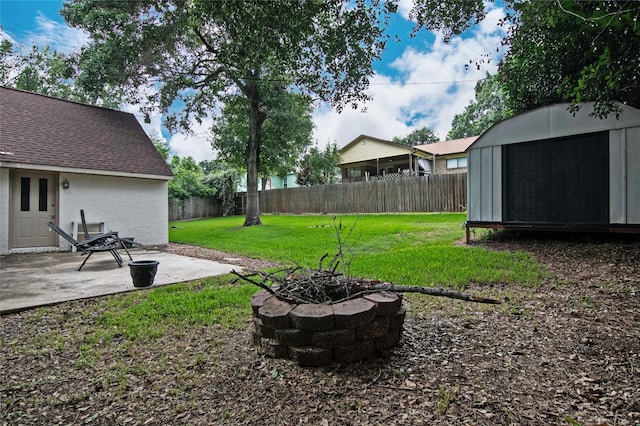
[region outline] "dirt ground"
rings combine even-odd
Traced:
[[[470,284],[466,292],[502,298],[503,305],[483,305],[418,295],[404,297],[409,311],[401,344],[382,356],[363,363],[311,369],[299,367],[291,361],[265,358],[251,346],[249,318],[245,329],[237,331],[198,327],[181,328],[149,344],[129,340],[113,341],[95,357],[87,358],[88,330],[100,318],[102,298],[60,304],[42,311],[35,310],[1,317],[0,424],[13,425],[87,424],[92,425],[305,425],[640,425],[640,238],[540,235],[481,243],[493,250],[526,250],[550,271],[541,286],[527,287],[513,283],[494,284],[490,287]],[[174,245],[170,249],[212,259],[229,254]],[[248,268],[254,260],[244,259]]]

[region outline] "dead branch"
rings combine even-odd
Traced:
[[[419,293],[434,296],[438,296],[456,299],[471,302],[491,304],[501,304],[502,302],[498,300],[469,295],[465,293],[458,292],[442,288],[437,288],[413,286],[408,286],[396,285],[389,283],[381,283],[369,287],[367,291],[386,291],[406,293]]]
[[[256,285],[283,300],[293,303],[324,304],[333,304],[348,300],[368,294],[384,291],[389,291],[399,293],[419,293],[434,296],[444,297],[477,303],[496,304],[501,304],[499,300],[474,296],[451,290],[440,288],[395,285],[391,283],[370,280],[346,278],[333,270],[310,270],[302,271],[300,267],[267,273],[257,272],[246,275],[241,274],[234,270],[231,272],[239,278]],[[254,279],[254,277],[260,277],[261,281]]]

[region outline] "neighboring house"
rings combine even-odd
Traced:
[[[289,172],[286,176],[272,176],[266,180],[265,190],[278,189],[294,188],[299,186],[296,182],[297,175],[293,172]],[[247,192],[246,174],[240,177],[237,187],[238,192]],[[258,191],[262,190],[262,179],[259,179],[259,186]]]
[[[423,145],[409,146],[365,135],[361,135],[340,149],[342,177],[344,182],[362,180],[371,178],[391,176],[436,174],[441,173],[458,173],[466,171],[466,149],[478,137],[472,137]]]
[[[432,174],[453,173],[463,173],[467,171],[467,149],[479,136],[473,136],[464,138],[439,142],[435,143],[414,146],[414,148],[429,154],[429,162],[424,164],[428,167]]]
[[[428,154],[409,146],[365,135],[360,135],[339,150],[341,158],[340,166],[342,173],[342,182],[348,182],[388,176],[415,175],[419,169],[418,159],[422,158],[427,159]]]
[[[469,228],[580,229],[627,232],[640,232],[640,110],[621,104],[617,104],[623,111],[617,119],[614,113],[604,120],[589,116],[593,109],[593,103],[585,103],[575,115],[567,110],[568,104],[553,105],[527,112],[495,124],[475,141],[468,149],[468,208],[467,239]]]
[[[116,230],[124,237],[134,237],[137,242],[154,246],[168,244],[168,205],[167,182],[173,177],[170,168],[161,157],[135,117],[128,113],[76,103],[18,90],[0,87],[0,254],[20,252],[70,250],[70,244],[48,228],[47,221],[53,221],[70,234],[77,235],[81,209],[84,209],[87,221],[99,231]]]

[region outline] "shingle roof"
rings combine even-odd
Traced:
[[[465,152],[470,145],[479,137],[477,136],[463,138],[428,144],[415,146],[413,147],[430,154],[441,155],[445,155],[461,153]]]
[[[0,86],[0,151],[9,152],[13,155],[0,155],[0,160],[16,163],[121,173],[143,174],[170,177],[172,173],[169,167],[159,154],[133,114],[104,108],[91,106]]]

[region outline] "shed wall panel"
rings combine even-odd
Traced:
[[[481,195],[481,208],[482,210],[481,221],[493,221],[493,202],[494,188],[492,180],[493,175],[492,168],[492,148],[486,148],[481,150],[481,160],[482,164],[481,175],[482,188]]]
[[[594,224],[603,225],[609,223],[609,151],[608,132],[600,132],[587,135],[514,144],[503,145],[504,164],[503,173],[503,215],[505,222],[516,224],[520,223],[565,225]]]
[[[481,221],[481,207],[480,198],[482,190],[481,171],[482,167],[480,149],[477,149],[469,152],[468,161],[468,221]]]
[[[626,129],[626,140],[627,156],[626,160],[627,180],[627,224],[633,224],[640,225],[640,127],[635,127]]]
[[[609,147],[610,177],[610,223],[615,224],[625,224],[627,221],[627,188],[626,143],[626,133],[623,128],[622,130],[611,130],[609,136],[610,140]]]
[[[492,222],[498,222],[502,221],[502,149],[499,147],[492,147],[492,183],[491,181],[492,189]]]

